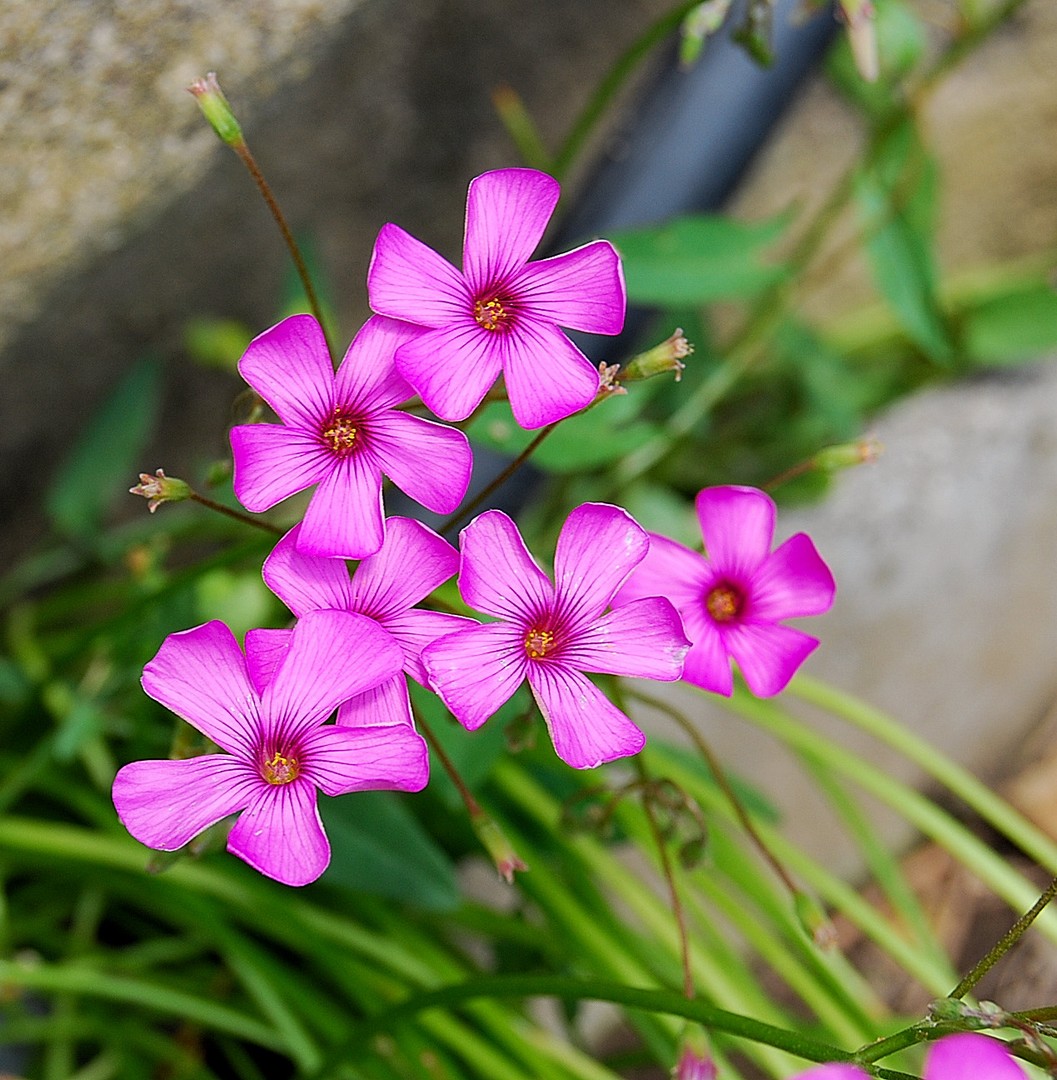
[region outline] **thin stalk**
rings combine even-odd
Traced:
[[[188,496],[189,500],[193,501],[213,511],[240,522],[268,532],[274,535],[282,536],[285,530],[263,519],[243,513],[213,500],[192,490]]]
[[[436,755],[446,773],[456,788],[464,804],[471,819],[479,819],[485,816],[484,812],[448,754],[433,732],[420,711],[411,703],[416,725],[429,744],[430,748]]]

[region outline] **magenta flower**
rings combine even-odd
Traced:
[[[620,258],[610,243],[599,240],[558,256],[535,262],[528,261],[543,235],[559,197],[559,185],[552,177],[532,169],[516,168],[484,173],[470,183],[467,203],[462,274],[438,254],[394,224],[384,225],[377,239],[367,279],[371,309],[427,330],[399,346],[396,365],[433,412],[448,421],[467,418],[503,371],[514,418],[522,428],[537,428],[575,413],[593,401],[599,387],[599,372],[558,327],[612,335],[622,330],[626,301]]]
[[[924,1080],[1025,1080],[1025,1073],[1014,1060],[1003,1043],[995,1039],[976,1033],[960,1033],[943,1037],[931,1046],[926,1061]],[[790,1080],[869,1080],[868,1072],[857,1066],[841,1063],[832,1063],[819,1066],[798,1074]]]
[[[683,680],[729,697],[733,688],[731,659],[735,660],[751,691],[762,698],[782,691],[802,662],[818,645],[817,639],[780,623],[782,619],[821,614],[832,606],[836,583],[807,534],[796,534],[771,552],[776,512],[774,503],[764,492],[748,487],[721,486],[702,490],[695,500],[707,554],[699,554],[663,536],[651,534],[649,552],[614,600],[615,607],[648,596],[662,595],[674,602],[693,645],[686,658]]]
[[[187,759],[138,761],[122,767],[113,783],[113,799],[118,815],[132,836],[148,846],[165,851],[177,850],[210,825],[241,811],[229,834],[227,849],[261,872],[288,885],[304,885],[316,879],[328,865],[331,851],[316,808],[317,788],[332,796],[365,789],[421,790],[427,779],[421,738],[404,724],[358,729],[323,724],[339,703],[394,677],[404,659],[394,640],[369,619],[345,612],[327,611],[307,614],[297,624],[276,665],[274,652],[260,646],[270,638],[267,631],[249,631],[244,656],[228,627],[216,621],[167,637],[154,659],[145,667],[142,682],[145,692],[188,721],[225,752]]]
[[[587,768],[640,751],[646,739],[640,730],[598,690],[583,672],[607,673],[670,681],[678,680],[688,645],[672,604],[658,597],[643,599],[605,615],[614,592],[647,552],[648,536],[623,509],[605,504],[585,504],[574,510],[561,530],[557,545],[553,585],[529,554],[515,524],[499,510],[478,516],[461,534],[460,590],[467,604],[502,621],[473,626],[436,640],[421,653],[430,683],[460,722],[471,731],[481,726],[526,679],[549,729],[557,754],[573,768]]]
[[[417,520],[395,517],[388,519],[385,542],[379,552],[361,561],[351,577],[345,565],[336,560],[306,555],[297,548],[299,525],[281,539],[263,565],[264,582],[299,618],[314,610],[331,609],[350,611],[372,619],[393,637],[403,652],[403,672],[423,685],[427,681],[420,655],[423,647],[439,637],[476,623],[464,617],[414,608],[417,604],[458,570],[458,552],[446,541]],[[397,722],[412,724],[406,679],[399,672],[372,689],[340,705],[337,719],[338,725],[371,726]]]
[[[243,425],[231,430],[235,494],[246,508],[257,513],[312,485],[318,485],[304,515],[299,541],[302,551],[319,556],[359,558],[377,552],[384,539],[382,476],[387,475],[414,500],[438,513],[449,513],[461,503],[469,482],[473,458],[466,437],[457,430],[395,409],[414,393],[394,367],[393,354],[400,345],[418,336],[419,331],[391,320],[372,317],[357,334],[335,374],[322,332],[314,317],[296,314],[254,339],[239,363],[240,373],[274,410],[282,423]]]

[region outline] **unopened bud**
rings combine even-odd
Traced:
[[[836,948],[837,942],[836,928],[813,896],[799,890],[794,897],[794,906],[796,917],[802,928],[821,951],[830,951]]]
[[[622,382],[643,380],[667,372],[675,372],[675,381],[680,381],[685,365],[682,361],[694,351],[681,329],[676,329],[668,339],[647,351],[638,355],[632,359],[618,376]]]
[[[690,67],[699,57],[706,38],[716,33],[722,25],[731,6],[732,0],[705,0],[690,11],[685,17],[681,26],[680,63],[685,68]]]
[[[823,472],[834,472],[847,468],[875,462],[883,452],[883,446],[876,438],[868,437],[855,442],[826,447],[819,451],[812,460],[816,469]]]
[[[483,812],[471,815],[471,822],[479,839],[491,857],[499,874],[508,884],[513,882],[514,873],[527,871],[528,867],[514,850],[509,841],[494,820]]]
[[[210,72],[203,78],[197,80],[187,88],[195,97],[204,115],[222,141],[231,146],[237,146],[243,144],[243,137],[240,126],[230,106],[219,85],[215,72]]]
[[[162,503],[183,501],[191,497],[192,489],[186,482],[176,478],[167,477],[159,467],[154,476],[146,473],[140,473],[140,484],[129,489],[130,493],[148,499],[148,509],[152,514]]]
[[[849,41],[856,67],[863,79],[868,82],[876,82],[879,76],[879,58],[875,19],[875,11],[872,0],[840,0],[840,7],[847,25]]]
[[[686,1032],[681,1039],[679,1056],[676,1064],[671,1073],[672,1080],[715,1080],[717,1073],[716,1067],[708,1050],[706,1038],[701,1030],[693,1029]]]

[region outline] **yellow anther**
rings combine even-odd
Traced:
[[[277,751],[271,760],[263,764],[261,770],[263,778],[269,783],[275,785],[281,785],[289,783],[297,779],[300,774],[300,765],[295,757],[285,757]]]
[[[474,319],[480,326],[489,331],[497,331],[509,320],[510,314],[499,299],[494,297],[489,299],[479,299],[474,302]]]
[[[709,592],[706,598],[706,607],[710,616],[717,622],[726,622],[736,617],[740,612],[743,605],[744,598],[741,592],[729,584],[723,584],[715,587]]]
[[[525,648],[529,656],[534,659],[543,658],[552,649],[554,642],[554,634],[551,630],[533,628],[526,633]]]
[[[322,433],[322,437],[332,451],[339,456],[343,456],[349,453],[354,447],[357,437],[357,428],[353,419],[337,411],[328,422]]]

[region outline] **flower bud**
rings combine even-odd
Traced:
[[[222,141],[231,146],[242,145],[243,139],[241,129],[227,100],[220,88],[215,72],[210,72],[203,78],[197,80],[187,88],[195,97],[204,115]]]
[[[794,896],[794,908],[796,917],[802,928],[821,951],[831,951],[837,947],[837,936],[835,927],[815,898],[799,890]]]
[[[682,360],[693,353],[693,347],[684,336],[682,329],[676,329],[668,339],[649,350],[634,357],[618,376],[622,382],[637,381],[668,372],[675,372],[675,381],[680,381],[685,365]]]
[[[191,497],[192,490],[188,484],[180,479],[166,477],[163,470],[159,468],[154,476],[146,473],[140,473],[140,484],[129,489],[130,493],[148,499],[148,509],[152,514],[162,503],[183,501]]]
[[[686,1032],[681,1039],[679,1058],[671,1074],[672,1080],[715,1080],[717,1073],[716,1067],[710,1056],[704,1034],[695,1028]]]
[[[528,867],[516,853],[505,835],[493,819],[483,812],[471,815],[471,823],[479,839],[491,857],[499,874],[508,884],[513,882],[514,872],[527,871]]]
[[[885,449],[876,438],[868,437],[852,443],[841,444],[823,448],[812,458],[814,467],[819,471],[828,473],[863,464],[874,463]]]
[[[879,60],[874,8],[872,0],[840,0],[840,8],[847,26],[849,40],[855,65],[861,76],[866,82],[876,82],[879,76]]]

